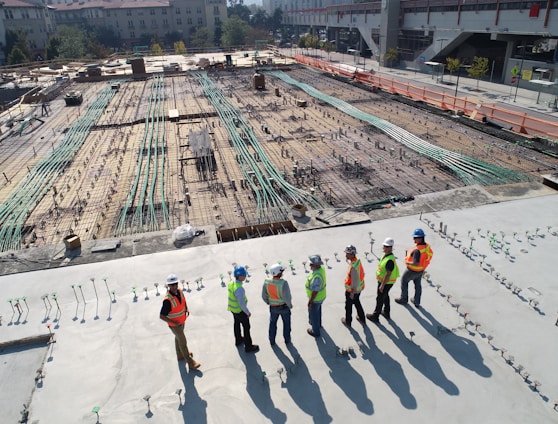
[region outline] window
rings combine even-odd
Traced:
[[[181,14],[180,8],[176,8],[175,11],[175,12],[177,15]]]
[[[202,12],[201,7],[197,7],[197,14],[201,14]]]
[[[193,23],[192,18],[188,17],[190,18],[187,18],[187,23],[188,25],[192,25]]]
[[[163,19],[163,24],[164,26],[168,26],[168,19],[164,18],[166,19]]]
[[[198,25],[203,25],[203,18],[198,18]]]
[[[220,10],[218,6],[214,6],[214,7],[213,11],[214,15],[220,15]]]
[[[144,20],[141,20],[140,19],[139,24],[141,27],[145,27],[145,22]]]
[[[181,18],[177,18],[176,22],[178,26],[179,25],[183,25],[182,24]]]
[[[127,16],[132,16],[132,11],[131,10],[127,10],[126,13]]]
[[[131,31],[133,32],[130,32],[130,38],[135,38],[135,32]]]
[[[186,9],[186,14],[191,14],[191,10],[188,6]]]
[[[128,28],[133,28],[134,26],[133,22],[134,21],[130,20],[128,22]]]
[[[154,9],[150,9],[150,15],[155,15],[155,10]]]
[[[167,9],[162,9],[162,15],[167,15]]]
[[[111,15],[111,14],[110,10],[106,10],[106,17],[110,17]]]
[[[214,24],[216,25],[220,25],[221,23],[220,19],[219,17],[215,17],[214,20]]]

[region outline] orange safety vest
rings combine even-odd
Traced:
[[[267,279],[265,282],[267,294],[268,294],[269,305],[272,306],[282,305],[285,304],[283,284],[279,284],[280,281],[282,282],[283,280],[279,280]]]
[[[422,272],[427,268],[431,261],[433,255],[433,251],[428,243],[423,244],[425,245],[419,245],[414,247],[409,253],[405,259],[405,262],[409,270],[417,272]],[[413,255],[416,249],[420,251],[420,260],[418,265],[413,265]]]
[[[363,267],[361,263],[360,259],[355,258],[349,266],[348,272],[347,276],[345,280],[345,290],[348,292],[352,292],[352,287],[351,272],[352,268],[359,269],[359,280],[357,284],[357,293],[359,293],[365,288],[364,277],[365,276]]]
[[[177,302],[177,298],[168,292],[166,296],[165,295],[165,300],[169,300],[171,304],[171,309],[167,317],[172,320],[172,323],[168,323],[169,327],[175,327],[183,324],[186,320],[187,316],[186,312],[187,306],[184,294],[181,294],[180,298],[180,302]]]

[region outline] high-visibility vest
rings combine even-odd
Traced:
[[[382,283],[387,273],[386,265],[389,260],[393,260],[394,268],[391,273],[389,279],[385,284],[394,284],[396,280],[399,276],[399,270],[396,262],[393,253],[385,255],[381,258],[376,272],[376,277],[379,283]]]
[[[359,293],[365,288],[364,275],[364,270],[360,260],[355,258],[349,266],[348,272],[347,276],[345,280],[345,288],[347,292],[352,292],[352,285],[351,272],[353,268],[357,270],[359,275],[359,280],[356,286],[356,292]]]
[[[405,259],[406,267],[412,271],[419,272],[424,271],[430,263],[433,255],[433,251],[428,243],[423,244],[415,246],[409,253]],[[418,266],[413,264],[413,255],[416,250],[420,250],[420,258]]]
[[[240,287],[242,287],[242,282],[236,281],[231,281],[228,286],[228,310],[234,313],[240,313],[242,310],[234,293]],[[246,295],[244,295],[245,304],[249,303],[248,302]]]
[[[264,282],[268,296],[269,305],[272,306],[282,305],[285,304],[284,292],[284,288],[283,281],[285,280],[280,279],[278,280],[268,279]]]
[[[180,301],[177,301],[177,297],[173,295],[168,291],[164,299],[169,301],[171,305],[171,309],[167,317],[173,321],[167,323],[169,327],[175,327],[182,324],[186,321],[187,316],[186,311],[187,307],[185,298],[184,294],[180,294]]]
[[[320,267],[319,269],[315,270],[307,277],[305,286],[308,298],[311,298],[313,292],[310,288],[315,277],[320,276],[322,283],[318,292],[314,300],[316,302],[323,301],[326,297],[326,277],[324,268]]]

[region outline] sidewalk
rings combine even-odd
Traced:
[[[471,98],[478,98],[480,103],[495,104],[514,110],[523,110],[531,115],[540,114],[540,118],[547,120],[551,117],[558,117],[558,110],[551,107],[554,102],[558,92],[553,94],[543,91],[539,94],[539,90],[530,90],[488,81],[472,79],[462,74],[459,77],[459,83],[457,87],[458,96]],[[330,61],[336,63],[341,63],[351,66],[356,66],[364,70],[371,70],[377,73],[400,80],[409,80],[420,86],[437,87],[438,90],[454,95],[456,90],[457,75],[444,74],[442,82],[437,82],[437,77],[431,73],[425,73],[410,69],[391,68],[379,66],[378,62],[371,59],[357,58],[357,64],[354,57],[348,54],[333,52],[328,55],[322,52],[322,59],[327,60],[328,56]],[[287,56],[291,55],[291,49],[280,49],[281,53]],[[558,88],[554,88],[555,93]]]

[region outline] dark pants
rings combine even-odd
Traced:
[[[242,311],[238,313],[233,312],[234,322],[234,332],[235,340],[236,344],[240,344],[242,342],[243,336],[242,338],[241,327],[242,325],[244,336],[244,344],[246,348],[252,346],[252,340],[250,334],[250,326],[249,317]]]
[[[283,324],[283,336],[286,343],[289,343],[291,340],[290,332],[291,334],[291,310],[285,305],[281,306],[270,306],[269,338],[270,342],[274,343],[277,331],[277,323],[280,316]]]
[[[375,315],[379,315],[382,311],[383,307],[384,314],[388,316],[390,315],[390,303],[389,292],[394,284],[385,284],[383,291],[380,291],[381,284],[382,283],[378,282],[376,305],[374,312]]]
[[[423,271],[414,271],[407,269],[403,274],[401,280],[401,300],[408,303],[408,286],[410,281],[413,281],[414,285],[415,292],[414,296],[413,303],[420,306],[421,299],[421,295],[422,291],[421,282]]]
[[[357,293],[345,292],[345,320],[347,325],[351,325],[352,319],[352,306],[354,305],[356,309],[358,318],[364,323],[365,317],[363,308],[360,301],[360,294],[362,293]],[[354,296],[351,300],[351,293]]]

